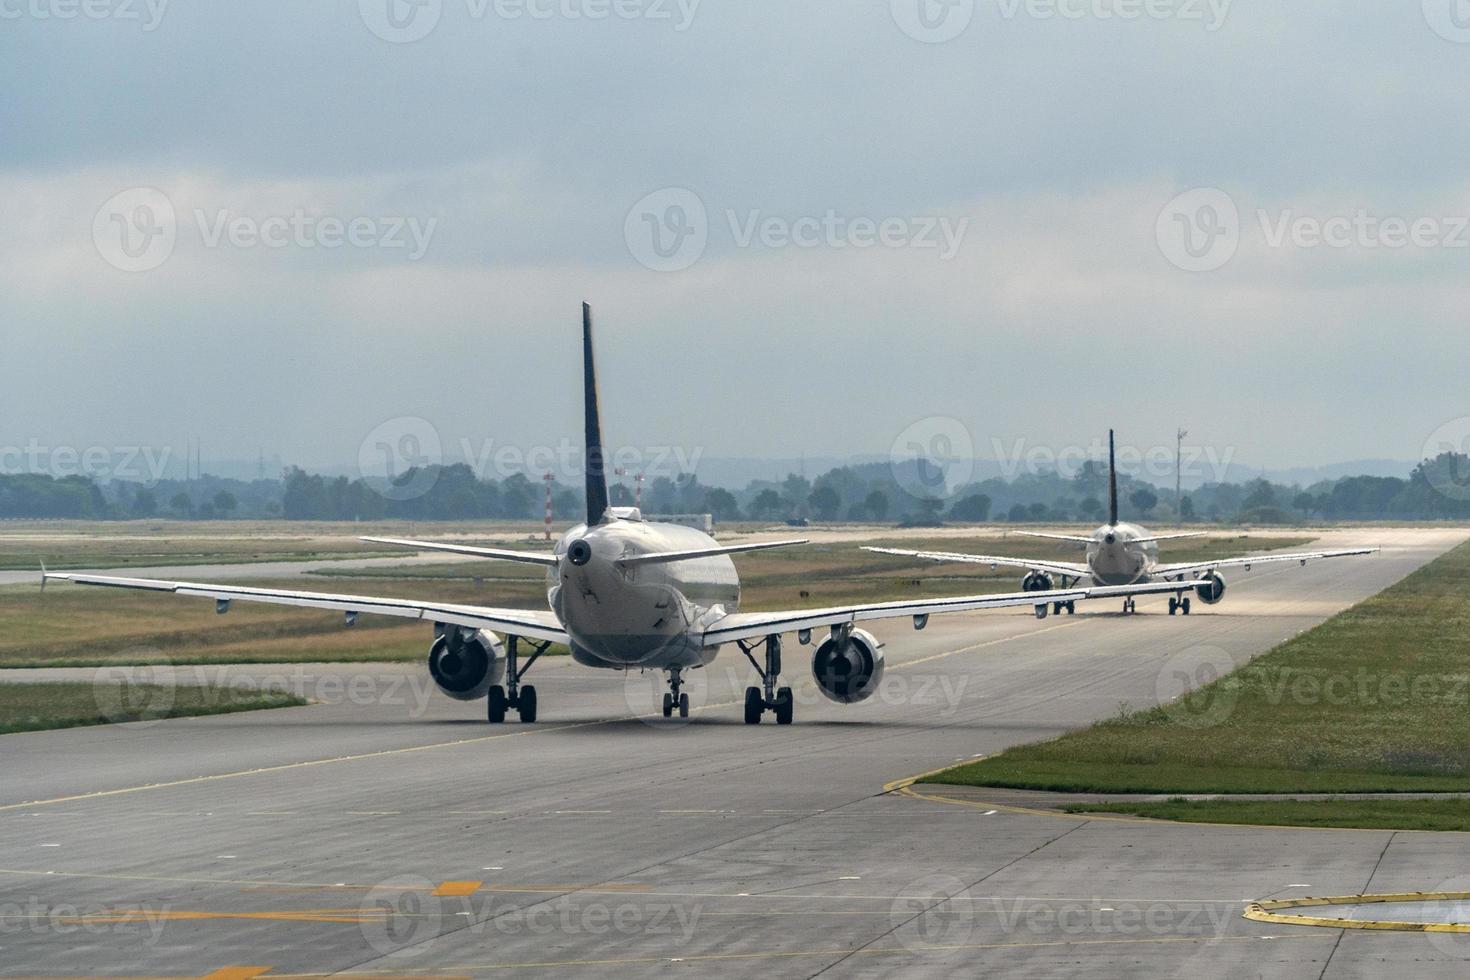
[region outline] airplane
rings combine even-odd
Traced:
[[[1109,520],[1087,536],[1018,531],[1018,535],[1070,542],[1086,547],[1085,563],[875,547],[864,548],[870,552],[950,563],[967,563],[1026,568],[1021,584],[1023,591],[1044,592],[1053,588],[1055,575],[1061,579],[1064,588],[1072,587],[1086,577],[1096,586],[1124,587],[1171,581],[1181,584],[1178,593],[1169,597],[1169,615],[1191,613],[1190,591],[1209,606],[1221,602],[1227,586],[1218,569],[1239,566],[1248,571],[1253,565],[1295,561],[1304,566],[1307,561],[1377,553],[1378,547],[1224,558],[1198,562],[1158,563],[1158,542],[1202,536],[1208,532],[1189,532],[1154,535],[1139,526],[1119,521],[1118,492],[1113,431],[1109,430]],[[1055,612],[1075,613],[1075,602],[1069,600],[1053,604]],[[1124,614],[1136,613],[1135,594],[1124,594]]]
[[[362,613],[402,617],[434,623],[434,637],[428,653],[428,671],[442,693],[459,701],[485,700],[487,722],[502,723],[512,708],[526,724],[539,716],[536,686],[524,682],[527,672],[552,644],[566,645],[575,662],[595,669],[666,671],[669,689],[662,698],[662,715],[688,717],[689,694],[682,690],[686,672],[709,665],[722,645],[736,644],[754,668],[761,683],[745,690],[744,721],[756,725],[768,711],[781,726],[793,722],[792,688],[781,685],[783,635],[795,632],[801,645],[811,644],[814,630],[830,630],[813,651],[811,670],[820,692],[831,701],[852,705],[874,695],[884,673],[884,644],[857,624],[868,621],[909,617],[917,631],[935,614],[1030,605],[1043,618],[1048,605],[1125,594],[1110,588],[1031,589],[1018,593],[892,601],[772,612],[739,612],[740,581],[730,555],[808,543],[798,539],[727,545],[694,528],[645,520],[637,508],[610,506],[605,469],[590,305],[582,304],[585,520],[565,533],[549,554],[395,538],[363,537],[363,541],[543,566],[547,572],[549,610],[541,611],[290,590],[40,571],[42,588],[50,580],[214,599],[217,613],[226,614],[234,602],[256,602],[336,610],[350,628]],[[1129,585],[1127,592],[1165,591],[1149,585]],[[532,650],[522,663],[521,641]]]

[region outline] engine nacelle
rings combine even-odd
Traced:
[[[1022,591],[1046,591],[1053,589],[1053,579],[1048,573],[1033,571],[1026,573],[1021,582]]]
[[[850,704],[864,701],[876,693],[884,671],[884,658],[881,644],[872,634],[860,629],[853,629],[845,645],[831,635],[818,646],[812,661],[812,674],[823,697],[838,703]]]
[[[1225,582],[1218,572],[1213,571],[1197,580],[1196,592],[1200,600],[1211,605],[1220,602],[1225,593],[1226,587]]]
[[[431,676],[441,691],[455,700],[468,701],[485,697],[492,685],[500,682],[504,676],[505,664],[503,644],[497,635],[487,630],[474,631],[450,625],[443,634],[436,638],[429,652],[428,663]]]

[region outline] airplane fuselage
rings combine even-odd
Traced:
[[[555,549],[558,565],[548,570],[548,602],[570,636],[572,656],[581,664],[614,669],[692,667],[710,662],[717,649],[704,646],[699,637],[706,625],[738,609],[741,588],[735,566],[727,555],[636,565],[620,565],[619,559],[646,554],[720,547],[712,537],[693,528],[634,519],[619,519],[593,526],[577,525],[562,536]]]
[[[1094,584],[1101,586],[1121,586],[1147,582],[1158,560],[1158,544],[1147,539],[1149,533],[1139,526],[1126,523],[1114,525],[1103,525],[1093,532],[1092,541],[1087,547],[1087,563]]]

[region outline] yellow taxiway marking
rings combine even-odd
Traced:
[[[483,881],[473,880],[464,880],[460,881],[444,881],[430,893],[438,897],[467,897],[476,893],[482,885]]]

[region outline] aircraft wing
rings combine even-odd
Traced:
[[[360,537],[360,541],[431,551],[437,551],[464,555],[472,557],[535,564],[545,566],[557,566],[558,558],[550,552],[528,552],[406,539],[374,537]]]
[[[227,611],[229,602],[240,601],[329,609],[352,615],[360,613],[384,615],[491,630],[511,635],[567,643],[567,635],[552,612],[451,604],[288,590],[64,573],[43,573],[43,581],[62,580],[79,584],[174,593],[178,595],[215,599],[219,612]]]
[[[1012,533],[1022,536],[1069,542],[1081,544],[1091,544],[1095,539],[1089,536],[1070,535],[1016,530]]]
[[[733,613],[711,623],[703,632],[703,644],[708,646],[788,632],[874,620],[910,617],[1008,607],[1044,606],[1057,602],[1160,593],[1176,593],[1182,590],[1181,583],[1153,582],[1129,586],[1095,587],[897,601],[802,610],[754,613]]]
[[[1067,562],[942,552],[921,551],[865,546],[863,550],[875,553],[916,558],[945,563],[967,563],[1022,568],[1079,578],[1090,574],[1086,564]]]
[[[1340,557],[1368,555],[1378,552],[1379,548],[1370,548],[1247,556],[1214,560],[1205,562],[1162,564],[1155,567],[1152,573],[1160,576],[1181,575],[1197,572],[1204,572],[1227,567],[1247,567],[1258,564],[1296,562],[1305,565],[1308,561]]]

